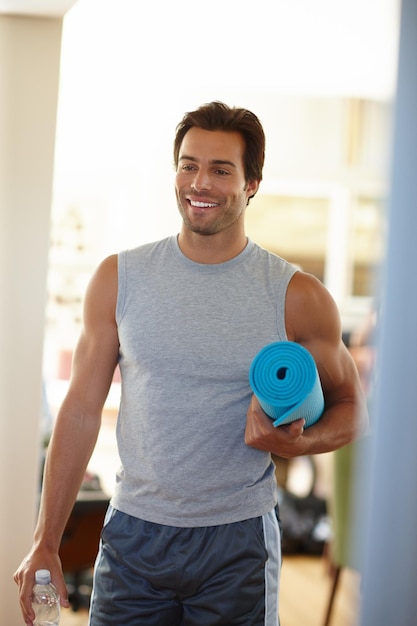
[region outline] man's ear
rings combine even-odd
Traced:
[[[259,188],[260,182],[259,180],[249,180],[251,181],[247,181],[246,189],[249,193],[249,197],[253,197],[255,195]]]
[[[251,181],[247,181],[246,188],[247,193],[248,191],[248,201],[256,194],[258,190],[260,185],[260,181],[258,180],[249,180]]]

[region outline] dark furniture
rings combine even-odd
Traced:
[[[61,560],[64,574],[69,590],[70,603],[74,611],[83,606],[88,606],[91,593],[91,572],[94,565],[98,550],[101,531],[105,515],[109,502],[108,496],[103,491],[81,490],[79,493],[64,532],[59,553]]]

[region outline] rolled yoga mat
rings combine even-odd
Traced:
[[[259,351],[251,365],[249,375],[249,381],[253,391],[265,413],[274,420],[274,427],[289,423],[302,417],[306,420],[305,427],[311,426],[320,418],[324,408],[324,397],[316,365],[312,356],[302,345],[289,341],[270,343]]]

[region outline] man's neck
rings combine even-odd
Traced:
[[[232,241],[225,232],[219,233],[212,235],[202,235],[188,231],[183,227],[178,237],[178,244],[183,254],[192,261],[203,264],[214,264],[223,263],[230,260],[235,257],[243,251],[247,244],[247,238],[243,231],[239,236],[234,235]]]

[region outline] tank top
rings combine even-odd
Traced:
[[[245,249],[235,258],[220,264],[198,264],[183,256],[175,236],[118,254],[118,295],[116,313],[120,345],[121,399],[116,431],[121,464],[112,501],[114,507],[130,515],[156,523],[181,527],[211,526],[234,522],[262,515],[276,505],[276,485],[274,467],[269,454],[247,446],[244,441],[246,414],[252,396],[248,376],[250,364],[257,353],[267,343],[286,339],[284,312],[286,289],[297,268],[249,240]]]

